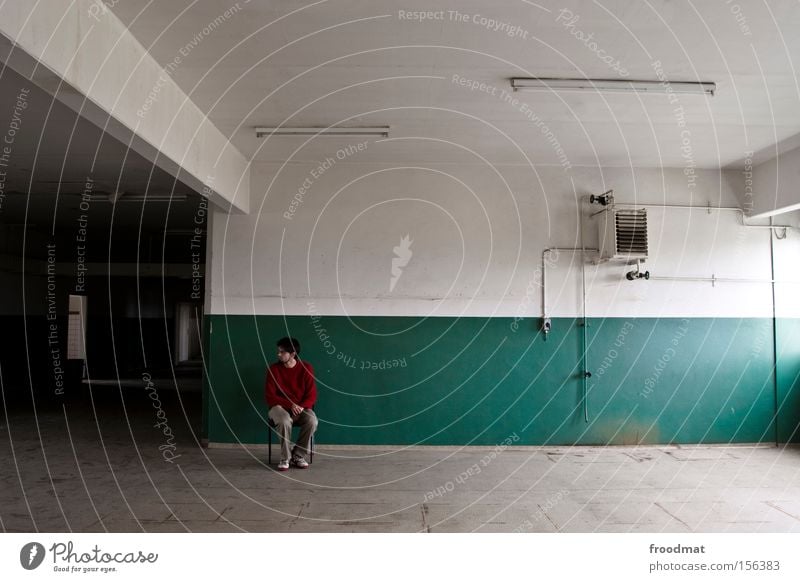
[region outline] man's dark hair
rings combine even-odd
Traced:
[[[299,354],[301,350],[300,342],[297,339],[289,337],[283,337],[277,341],[276,345],[283,350],[290,353],[295,352],[293,353]]]

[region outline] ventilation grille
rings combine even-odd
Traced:
[[[614,211],[615,221],[616,243],[616,255],[635,255],[647,256],[648,252],[647,231],[647,217],[646,210],[618,210]]]

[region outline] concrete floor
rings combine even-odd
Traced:
[[[7,532],[183,532],[287,531],[292,532],[785,532],[800,531],[800,449],[761,446],[509,448],[492,456],[492,448],[355,449],[319,447],[311,469],[280,473],[266,465],[266,448],[200,448],[193,438],[199,402],[175,394],[161,394],[167,420],[175,434],[175,460],[171,464],[163,458],[165,439],[150,403],[127,397],[125,411],[113,398],[95,400],[95,415],[85,403],[33,413],[25,406],[0,415],[0,528]]]

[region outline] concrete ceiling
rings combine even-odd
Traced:
[[[10,161],[7,171],[6,192],[30,193],[34,196],[60,193],[65,194],[82,192],[88,176],[94,180],[94,192],[126,192],[136,194],[186,194],[192,191],[171,176],[143,158],[90,122],[80,116],[8,67],[0,69],[0,111],[7,113],[7,119],[3,120],[0,133],[4,134],[12,116],[18,96],[27,90],[26,103],[20,114],[19,128],[12,137]]]
[[[36,231],[45,237],[65,231],[73,244],[79,216],[87,216],[92,235],[92,252],[106,257],[112,233],[116,241],[137,240],[144,233],[184,232],[193,230],[200,197],[185,185],[134,152],[6,66],[0,73],[0,111],[8,115],[0,121],[0,144],[9,148],[8,165],[0,169],[4,172],[0,203],[0,225],[30,234]],[[104,200],[95,200],[81,210],[81,195],[84,191],[98,195],[123,192],[116,205]],[[3,241],[3,253],[22,252],[22,234]],[[137,195],[161,197],[176,194],[174,202],[135,201],[130,197]],[[12,128],[12,116],[20,94],[27,90],[24,108],[16,108],[20,113]],[[91,177],[91,187],[86,186]]]
[[[316,161],[327,157],[345,142],[340,138],[316,139],[304,145],[306,138],[257,139],[252,128],[259,125],[322,126],[333,124],[391,125],[391,139],[381,141],[357,156],[359,162],[423,163],[476,161],[476,153],[498,164],[562,164],[552,139],[557,139],[571,165],[661,166],[682,167],[689,163],[714,168],[738,163],[749,152],[767,148],[800,132],[800,91],[794,69],[800,55],[800,12],[795,1],[745,2],[620,1],[568,1],[552,7],[522,0],[416,2],[330,0],[303,4],[290,0],[221,2],[217,0],[131,0],[107,2],[108,6],[243,154],[256,161]],[[515,76],[657,79],[656,60],[670,81],[714,81],[719,89],[715,97],[682,96],[673,104],[665,96],[599,93],[516,93],[545,124],[537,126],[520,108],[503,101],[501,92]],[[487,83],[486,91],[470,90],[453,81],[454,76]],[[415,10],[440,11],[433,19],[420,22],[408,19],[405,14]],[[682,105],[686,125],[681,128],[675,109]],[[600,56],[620,62],[614,71]],[[497,21],[497,31],[485,19]]]

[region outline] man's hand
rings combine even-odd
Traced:
[[[295,417],[299,415],[303,412],[304,408],[299,406],[300,405],[292,404],[291,409],[291,414],[294,418]]]

